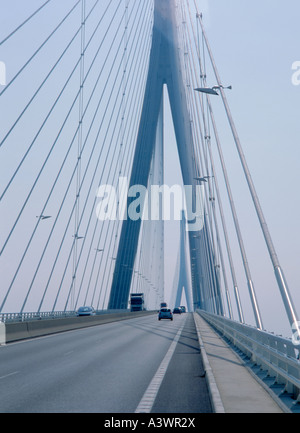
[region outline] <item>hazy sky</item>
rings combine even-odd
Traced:
[[[197,0],[198,7],[203,13],[203,20],[223,84],[233,86],[232,90],[227,92],[228,100],[248,163],[275,246],[297,309],[300,313],[299,267],[300,245],[299,215],[300,209],[299,187],[300,149],[299,117],[300,87],[293,65],[300,61],[300,51],[299,47],[300,33],[299,25],[300,7],[299,0],[205,0]],[[290,336],[289,330],[275,278],[241,168],[220,97],[212,100],[225,158],[230,175],[231,184],[243,234],[250,267],[265,327]],[[232,245],[245,316],[248,323],[254,323],[244,274],[217,155],[213,144],[215,159]],[[1,39],[25,19],[43,1],[31,0],[0,0],[1,12]],[[173,184],[180,178],[170,115],[166,109],[165,125],[166,151],[166,183]],[[28,44],[20,39],[17,51],[0,51],[0,61],[5,61],[8,77],[21,66],[29,50]],[[35,85],[31,80],[29,71],[17,93],[1,107],[1,117],[10,120],[10,111],[14,105],[23,104]],[[176,263],[177,255],[174,251],[174,233],[170,229],[171,223],[166,228],[166,261],[168,268],[166,275],[166,291],[170,290],[171,280],[169,269]],[[5,156],[11,161],[22,153],[20,149],[5,149]],[[207,83],[212,86],[217,84],[208,66]],[[53,63],[54,55],[52,50],[45,58]],[[4,171],[9,162],[1,157]],[[26,123],[23,131],[30,132],[30,124]],[[55,17],[55,9],[51,9],[49,19]],[[33,41],[36,35],[42,37],[43,29],[39,28],[40,34],[31,36]],[[16,193],[23,193],[21,184]],[[20,197],[16,194],[16,202],[20,202]],[[229,285],[231,290],[230,275],[228,270]],[[67,0],[66,4],[70,5],[75,3]],[[42,69],[41,61],[37,66]],[[69,36],[64,35],[67,42]]]

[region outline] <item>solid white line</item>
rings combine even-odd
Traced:
[[[194,319],[197,332],[200,349],[203,363],[206,375],[206,379],[210,395],[211,402],[215,413],[225,413],[225,411],[219,390],[208,358],[205,348],[204,343],[202,339],[200,327],[200,317],[201,317],[198,313],[194,312]]]
[[[170,346],[168,351],[160,365],[157,371],[149,385],[136,410],[135,413],[150,413],[157,395],[162,382],[166,373],[167,369],[172,357],[182,332],[186,319],[187,315],[184,315],[184,319],[173,341]]]
[[[0,377],[0,380],[4,379],[13,375],[15,375],[19,373],[18,371],[11,373],[4,376]]]

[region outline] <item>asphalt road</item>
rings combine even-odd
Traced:
[[[165,367],[151,407],[150,413],[209,413],[211,409],[203,371],[196,331],[192,314],[174,315],[174,322],[164,320],[158,321],[156,315],[122,321],[10,344],[0,347],[0,413],[134,413],[139,405],[161,366]],[[165,359],[170,358],[167,364]]]

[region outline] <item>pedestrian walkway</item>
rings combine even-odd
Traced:
[[[208,383],[215,412],[224,413],[283,413],[283,411],[278,405],[268,392],[255,378],[243,364],[243,362],[228,345],[213,329],[207,322],[196,313],[194,313],[195,322]]]

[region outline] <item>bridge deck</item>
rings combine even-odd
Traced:
[[[233,413],[284,413],[271,396],[259,383],[251,374],[231,348],[226,343],[213,329],[205,320],[195,313],[195,318],[199,339],[203,349],[202,354],[207,364],[206,368],[208,380],[212,379],[211,388],[211,392],[215,400],[215,410],[218,412]]]

